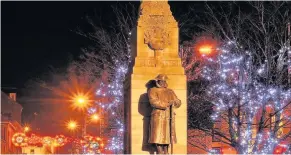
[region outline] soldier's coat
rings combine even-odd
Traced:
[[[182,102],[178,99],[173,90],[167,88],[163,88],[155,87],[149,90],[148,94],[150,103],[153,108],[151,115],[149,134],[149,143],[164,144],[170,144],[171,140],[170,135],[172,135],[173,144],[174,143],[176,143],[177,139],[176,140],[175,125],[175,121],[174,117],[175,115],[174,110],[175,108],[179,108]],[[170,125],[170,109],[169,102],[174,100],[175,102],[173,105],[172,116],[173,116],[172,120],[172,124]],[[170,134],[170,126],[171,126],[172,130],[172,134]]]

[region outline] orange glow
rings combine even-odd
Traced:
[[[90,105],[90,102],[87,96],[82,94],[78,94],[80,95],[76,95],[72,98],[74,98],[73,101],[73,108],[76,109],[83,110],[87,109]]]
[[[11,139],[13,144],[16,146],[21,146],[22,147],[27,145],[28,140],[27,136],[23,133],[15,133],[12,138],[13,139]]]
[[[200,54],[204,55],[208,55],[212,53],[213,49],[212,46],[208,45],[201,45],[203,46],[199,47],[199,50]]]
[[[99,121],[99,116],[97,114],[93,114],[92,116],[91,114],[91,120],[97,121],[98,119]]]
[[[96,89],[100,86],[100,78],[94,78],[92,82],[92,79],[91,74],[77,74],[78,70],[74,68],[74,64],[67,67],[69,68],[68,78],[64,78],[58,74],[53,74],[51,78],[58,81],[59,85],[58,86],[54,86],[53,82],[45,83],[43,83],[39,89],[37,86],[38,91],[43,91],[46,89],[50,89],[52,93],[52,95],[46,95],[49,97],[32,97],[29,99],[33,102],[46,103],[58,104],[65,103],[61,105],[69,104],[67,105],[70,105],[66,107],[69,109],[63,109],[66,110],[71,110],[68,108],[77,108],[73,110],[82,110],[73,104],[71,104],[76,102],[76,97],[81,96],[85,96],[87,97],[85,101],[87,105],[91,104],[95,101],[96,97],[95,93]]]
[[[80,104],[84,104],[85,100],[82,98],[80,98],[76,101]]]
[[[71,120],[67,123],[67,127],[68,129],[73,131],[74,130],[78,127],[77,122],[73,120]]]
[[[30,127],[29,126],[25,126],[24,128],[24,132],[26,132],[30,131]]]
[[[196,41],[194,45],[194,51],[197,52],[195,51],[199,52],[200,55],[205,56],[211,56],[215,55],[216,51],[216,46],[217,48],[218,43],[217,39],[214,38],[210,35],[206,35],[208,34],[204,35],[203,35],[197,38],[196,37]]]
[[[59,146],[57,142],[53,142],[53,146],[58,147]]]

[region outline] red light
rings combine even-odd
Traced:
[[[211,35],[205,34],[207,35],[203,35],[199,37],[195,38],[194,51],[198,53],[196,56],[211,56],[211,57],[216,55],[216,49],[219,43],[218,44],[218,40]]]
[[[203,46],[199,47],[199,50],[200,54],[204,55],[208,55],[212,53],[213,49],[212,46],[208,45],[201,45]]]

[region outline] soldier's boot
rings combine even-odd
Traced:
[[[162,145],[156,145],[157,150],[157,154],[164,154],[163,147]]]
[[[170,154],[168,152],[168,146],[170,145],[165,145],[163,146],[164,154],[168,155],[166,154]]]

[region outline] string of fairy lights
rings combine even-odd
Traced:
[[[96,96],[99,97],[109,97],[111,102],[110,103],[106,102],[99,102],[101,101],[96,102],[96,104],[109,114],[108,118],[115,121],[110,125],[115,128],[116,135],[111,137],[110,138],[105,148],[106,149],[111,151],[115,151],[117,153],[122,153],[123,147],[123,139],[124,125],[123,114],[122,110],[124,105],[123,106],[124,97],[123,99],[124,92],[123,87],[123,83],[128,70],[128,66],[131,61],[130,59],[131,57],[131,48],[129,44],[128,43],[130,42],[130,38],[128,37],[127,44],[127,48],[126,55],[129,59],[124,61],[116,59],[115,62],[115,70],[114,79],[108,83],[110,84],[101,82],[99,87],[96,91]],[[96,109],[92,107],[93,108],[88,108],[88,112],[91,113],[95,113]],[[129,36],[131,36],[131,32],[129,32]]]
[[[17,147],[25,147],[32,146],[43,147],[41,146],[50,147],[61,147],[67,144],[68,143],[74,143],[74,145],[79,146],[80,149],[82,146],[84,151],[88,154],[100,153],[101,151],[99,150],[103,149],[104,145],[101,138],[99,137],[95,137],[88,135],[85,136],[80,139],[80,138],[67,137],[63,135],[56,135],[55,137],[45,136],[40,136],[33,134],[28,135],[27,133],[15,133],[12,138],[12,143]]]
[[[116,66],[114,79],[111,84],[110,83],[107,87],[107,91],[108,90],[106,94],[114,98],[113,99],[112,103],[108,104],[107,105],[107,110],[111,112],[111,119],[115,120],[115,125],[114,125],[117,130],[116,131],[116,136],[111,137],[107,146],[106,145],[106,149],[113,151],[117,153],[123,153],[123,148],[124,148],[123,144],[124,122],[123,111],[119,109],[123,109],[124,103],[124,91],[123,84],[125,80],[126,75],[128,71],[129,64],[131,63],[131,54],[130,37],[132,33],[130,31],[126,42],[127,50],[125,53],[125,57],[129,58],[126,60],[115,60],[115,66]],[[96,91],[97,95],[101,95],[100,92],[102,92],[102,87]],[[100,103],[98,103],[102,106],[106,106],[104,104]]]
[[[291,114],[284,112],[284,108],[291,102],[291,89],[280,85],[268,85],[262,82],[261,78],[266,76],[268,70],[267,65],[268,61],[266,59],[264,63],[258,66],[254,64],[254,57],[251,52],[236,48],[238,44],[234,41],[231,41],[224,44],[217,49],[219,53],[217,57],[204,56],[206,64],[203,68],[202,77],[210,83],[206,89],[206,94],[205,98],[210,101],[216,106],[211,118],[215,121],[221,120],[226,114],[232,120],[227,122],[234,130],[235,141],[237,141],[242,154],[254,153],[255,154],[273,154],[272,150],[279,146],[283,147],[287,149],[288,145],[284,144],[284,141],[281,141],[282,136],[279,131],[269,130],[256,133],[257,132],[255,123],[258,122],[257,117],[264,107],[274,113],[273,116],[280,117],[280,122],[279,126],[291,120]],[[290,58],[291,48],[285,46],[279,50],[283,53],[287,51],[289,59],[286,64],[288,69],[288,74],[290,74],[291,63],[290,62]],[[233,110],[240,107],[240,118],[227,113],[230,109]]]
[[[122,151],[123,147],[123,132],[124,128],[123,121],[123,116],[118,113],[120,109],[123,104],[123,83],[125,76],[127,72],[127,67],[124,67],[124,65],[119,65],[118,69],[116,71],[115,77],[113,81],[109,84],[107,85],[103,83],[101,83],[99,89],[97,89],[96,94],[98,96],[108,96],[110,97],[112,102],[110,103],[97,102],[96,104],[101,107],[111,115],[107,116],[109,117],[109,119],[116,121],[112,123],[112,127],[113,126],[118,129],[117,130],[116,136],[111,137],[105,149],[112,150],[110,151],[114,150],[118,152]],[[118,63],[118,61],[115,62]]]

